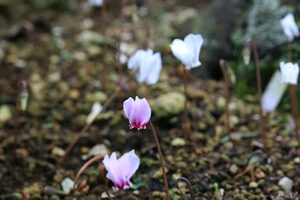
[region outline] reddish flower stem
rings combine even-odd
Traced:
[[[102,32],[105,38],[106,35],[106,33],[107,27],[106,29],[107,16],[106,1],[104,0],[103,1],[101,8],[101,24]],[[101,77],[101,78],[102,87],[105,91],[107,87],[107,78],[106,74],[108,73],[107,67],[104,65],[102,65],[102,73],[105,75]],[[107,50],[107,45],[104,41],[103,46],[103,51],[102,56],[105,63],[106,54]]]
[[[18,140],[19,124],[19,110],[18,112],[19,108],[19,95],[18,93],[17,95],[15,106],[14,121],[14,148],[13,146],[14,150],[13,153],[15,159],[17,155],[17,153],[16,152],[18,144]],[[18,92],[18,90],[17,88],[17,94]]]
[[[85,126],[74,139],[72,143],[68,146],[63,156],[61,157],[60,157],[55,166],[51,171],[50,174],[54,173],[61,165],[65,158],[70,152],[77,143],[81,137],[83,137],[86,132],[93,123],[97,117],[95,117],[91,122],[85,125]],[[130,76],[129,75],[125,81],[124,80],[117,89],[106,101],[102,107],[102,108],[99,114],[98,115],[107,108],[110,103],[114,100],[123,88],[127,82],[127,81],[132,79],[138,71],[136,69]]]
[[[153,136],[156,144],[159,156],[160,164],[162,169],[164,182],[165,190],[167,198],[167,200],[170,200],[169,190],[168,187],[168,183],[166,174],[165,167],[162,154],[158,138],[154,127],[151,121],[149,121],[149,122]]]
[[[100,160],[104,158],[104,155],[100,155],[96,156],[91,159],[84,164],[77,173],[75,178],[74,181],[73,190],[76,190],[76,186],[77,182],[80,177],[80,176],[87,167],[94,162]]]
[[[184,192],[179,185],[179,181],[182,181],[186,183],[188,187],[190,195],[191,198],[189,199],[194,200],[194,195],[192,187],[190,182],[187,178],[183,177],[179,177],[177,180],[177,184],[179,189],[182,194],[184,194]]]
[[[230,112],[229,108],[230,96],[229,87],[230,89],[230,84],[228,78],[228,66],[225,60],[223,59],[222,58],[219,62],[219,63],[221,67],[224,79],[225,84],[224,85],[225,96],[226,102],[226,121],[227,133],[230,140],[231,138],[230,121]]]
[[[300,135],[298,129],[298,113],[297,98],[295,85],[289,84],[290,95],[290,99],[292,107],[292,112],[293,118],[295,125],[295,134],[298,139],[300,139]],[[292,56],[292,51],[291,42],[288,42],[288,57],[290,62],[292,62],[293,61]]]
[[[190,126],[188,116],[188,97],[187,84],[187,80],[188,72],[185,68],[184,66],[183,68],[184,72],[183,74],[184,90],[185,99],[184,108],[184,138],[186,146],[188,143],[189,138],[190,140]]]
[[[252,40],[250,40],[252,48],[252,50],[254,54],[255,64],[256,68],[256,72],[257,84],[259,97],[260,105],[260,126],[261,138],[263,145],[264,150],[266,148],[265,135],[264,122],[264,118],[262,106],[262,93],[261,80],[261,76],[260,71],[259,60],[256,45],[254,41]]]

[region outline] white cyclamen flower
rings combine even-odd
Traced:
[[[101,7],[103,3],[103,0],[88,0],[88,2],[90,6]]]
[[[299,67],[297,63],[294,64],[290,62],[286,63],[282,62],[280,62],[281,76],[282,77],[281,82],[283,83],[297,85],[299,72]]]
[[[188,70],[195,67],[199,67],[201,64],[199,60],[199,56],[201,48],[203,43],[203,39],[201,35],[199,34],[189,34],[183,39],[185,40],[178,39],[174,39],[171,45],[170,45],[173,55],[178,59],[184,64],[186,69]]]
[[[299,35],[299,30],[295,21],[293,14],[289,13],[284,18],[280,20],[280,22],[285,34],[288,38],[289,41],[293,41],[294,37],[300,36]]]
[[[149,85],[155,84],[158,81],[160,73],[162,66],[162,62],[160,53],[158,52],[154,54],[152,49],[148,49],[146,50],[138,50],[133,56],[129,58],[128,63],[128,68],[130,69],[137,70],[138,68],[138,73],[137,78],[139,83],[145,82]]]
[[[99,102],[95,102],[92,107],[90,114],[87,116],[86,121],[87,124],[91,123],[98,115],[100,113],[102,109],[102,107],[100,103]]]

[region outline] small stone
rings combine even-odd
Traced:
[[[229,171],[230,169],[231,174],[236,174],[238,170],[238,168],[234,163],[232,166],[231,164]]]
[[[300,164],[300,157],[296,157],[295,159],[294,157],[294,161],[296,164]]]
[[[221,109],[223,109],[225,107],[226,103],[226,101],[224,97],[220,97],[218,98],[216,104],[217,102],[217,107]]]
[[[74,181],[71,179],[67,177],[67,178],[64,179],[61,184],[62,186],[63,191],[67,194],[69,194],[71,191],[74,185]]]
[[[258,183],[253,181],[249,183],[249,187],[253,189],[256,189],[258,187]]]
[[[158,178],[162,177],[163,174],[161,169],[158,169],[157,171],[153,173],[152,178],[156,179],[160,179]]]
[[[184,146],[185,144],[185,140],[181,138],[174,138],[171,143],[171,145],[177,147]]]
[[[62,148],[56,146],[54,147],[53,148],[51,153],[56,156],[60,156],[59,157],[63,156],[65,152]]]
[[[278,183],[278,184],[285,192],[290,193],[293,185],[293,181],[289,178],[285,176],[285,177],[282,178]]]
[[[255,177],[260,179],[265,177],[265,174],[262,170],[258,169],[255,171]]]
[[[289,149],[290,148],[295,147],[295,148],[299,146],[299,142],[295,140],[291,140],[288,144]]]

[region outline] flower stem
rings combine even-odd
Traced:
[[[14,122],[14,149],[13,154],[15,159],[17,155],[17,153],[16,152],[18,144],[18,140],[19,124],[19,99],[18,88],[17,91],[17,96],[15,105]]]
[[[107,16],[106,1],[104,0],[103,1],[101,8],[101,25],[102,33],[104,37],[106,36],[107,24]],[[107,78],[106,74],[108,73],[107,67],[104,65],[102,65],[102,73],[105,75],[101,77],[101,81],[103,90],[106,90],[107,88]],[[103,52],[102,54],[104,62],[105,62],[105,58],[107,57],[107,45],[104,41],[103,46]]]
[[[170,200],[168,185],[167,176],[166,177],[165,167],[162,154],[158,138],[157,139],[157,135],[154,127],[151,121],[149,121],[149,122],[153,136],[156,144],[159,155],[160,164],[162,169],[164,182],[165,190],[167,198],[167,200]]]
[[[81,137],[83,137],[86,132],[93,123],[97,117],[95,117],[91,122],[85,125],[85,126],[74,139],[72,143],[68,146],[63,156],[61,157],[60,157],[55,166],[51,171],[50,174],[54,173],[61,165],[65,158],[70,152],[72,149],[77,143]],[[113,94],[107,99],[102,108],[100,113],[98,115],[104,110],[108,107],[108,106],[120,92],[123,88],[127,82],[127,81],[132,79],[133,77],[138,71],[134,71],[130,76],[128,76],[126,80],[124,80]]]
[[[260,73],[259,60],[256,45],[254,41],[253,40],[249,41],[251,42],[252,50],[254,54],[255,64],[256,68],[256,72],[257,84],[259,97],[260,105],[260,126],[261,138],[263,145],[264,150],[266,148],[265,137],[264,122],[264,118],[262,106],[262,96],[261,79],[261,75]]]
[[[295,134],[298,139],[300,139],[300,136],[298,132],[298,113],[297,108],[298,110],[297,101],[296,90],[295,85],[289,84],[290,96],[291,103],[292,109],[292,113],[295,126]],[[292,62],[292,51],[291,42],[288,42],[288,57],[290,62]]]
[[[191,198],[189,199],[194,200],[194,196],[191,184],[189,180],[187,178],[183,177],[179,177],[177,180],[177,184],[179,189],[182,194],[184,194],[184,192],[179,185],[179,182],[182,181],[186,183],[188,187],[190,195]]]
[[[184,73],[183,72],[184,89],[185,100],[184,107],[184,138],[186,146],[188,143],[189,138],[190,140],[190,126],[188,116],[188,98],[187,85],[187,81],[188,71],[184,68],[186,67],[183,67]]]
[[[225,96],[226,102],[226,121],[227,133],[230,140],[231,138],[230,121],[230,112],[229,108],[230,94],[229,90],[230,84],[228,78],[228,70],[227,72],[228,66],[225,60],[223,59],[221,59],[220,62],[219,61],[221,67],[224,79],[225,84],[224,85]]]
[[[76,190],[76,186],[77,182],[80,177],[80,176],[87,167],[94,162],[100,160],[104,158],[104,155],[100,155],[96,156],[91,159],[84,164],[77,173],[75,178],[74,181],[73,190]]]

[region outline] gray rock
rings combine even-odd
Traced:
[[[289,178],[285,176],[285,177],[282,178],[278,183],[278,184],[285,192],[290,193],[293,185],[293,181]]]

